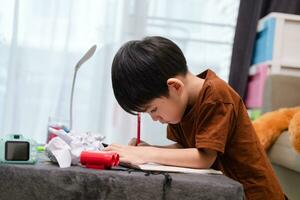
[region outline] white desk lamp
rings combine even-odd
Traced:
[[[85,54],[78,62],[75,66],[75,70],[74,72],[72,85],[70,101],[70,117],[69,115],[70,121],[70,130],[72,130],[73,110],[73,103],[74,89],[77,73],[77,72],[83,63],[85,63],[88,59],[92,57],[95,51],[97,46],[95,45],[93,45]]]

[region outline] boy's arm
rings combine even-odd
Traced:
[[[132,146],[128,146],[122,145],[114,144],[104,149],[108,151],[113,151],[119,153],[121,162],[136,164],[140,164],[152,162],[167,165],[186,167],[195,168],[210,168],[216,159],[217,153],[216,151],[205,149],[190,148],[178,149],[160,148],[148,146],[138,146],[140,147]]]
[[[159,146],[161,145],[151,145],[149,146],[160,148],[176,149],[183,148],[183,146],[178,143],[172,143],[174,144]]]
[[[137,145],[138,146],[149,146],[161,148],[183,148],[183,146],[178,143],[174,143],[169,145],[153,145],[149,144],[146,142],[142,140],[141,139],[140,144]],[[132,146],[136,146],[137,139],[136,138],[132,138],[128,144],[128,145]]]

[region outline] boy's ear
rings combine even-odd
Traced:
[[[182,81],[180,79],[174,78],[169,78],[167,81],[168,88],[170,92],[173,91],[179,94],[181,94],[183,90],[184,85]]]

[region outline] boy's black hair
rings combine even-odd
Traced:
[[[147,37],[142,40],[135,40],[127,42],[119,49],[114,58],[111,71],[112,83],[114,94],[118,102],[123,109],[129,113],[136,114],[133,112],[141,112],[145,111],[145,106],[153,100],[163,96],[168,97],[169,93],[168,91],[167,80],[178,75],[185,75],[188,70],[185,57],[179,47],[175,43],[168,39],[157,36]]]

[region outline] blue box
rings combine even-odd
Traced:
[[[251,65],[268,61],[272,60],[273,56],[273,52],[274,36],[275,32],[276,18],[272,17],[263,22],[262,27],[262,29],[257,32],[256,36],[255,45],[254,47],[252,56]]]

